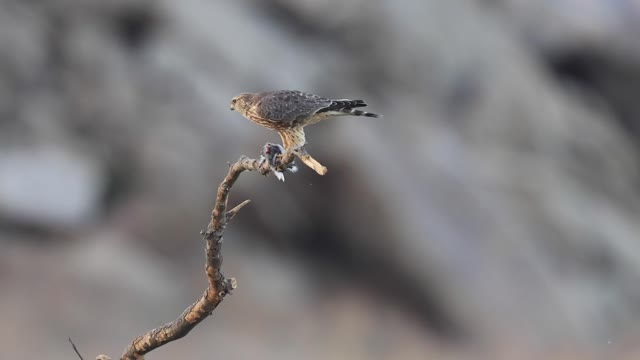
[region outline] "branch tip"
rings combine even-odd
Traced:
[[[248,199],[244,201],[236,206],[232,209],[227,212],[226,217],[227,221],[232,219],[242,208],[251,202],[252,201]]]
[[[320,175],[324,175],[327,173],[328,169],[320,163],[305,151],[303,151],[299,156],[299,157],[303,163],[315,171],[316,171],[316,173]]]

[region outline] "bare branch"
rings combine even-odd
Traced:
[[[71,344],[73,348],[73,349],[80,359],[80,360],[84,360],[82,356],[78,350],[76,346],[71,339],[72,338],[68,338],[68,340]]]
[[[298,155],[302,162],[309,167],[315,171],[320,175],[324,175],[327,173],[328,169],[317,161],[311,155],[307,153],[305,149],[303,147]]]
[[[251,200],[245,200],[245,201],[241,203],[232,209],[227,212],[226,216],[226,220],[227,222],[231,220],[242,208],[251,202]]]
[[[188,334],[192,329],[213,312],[223,299],[237,287],[237,281],[233,278],[226,279],[221,270],[222,259],[221,250],[223,233],[228,222],[245,206],[251,201],[246,200],[227,212],[228,195],[230,191],[242,172],[247,171],[257,171],[266,176],[271,170],[267,162],[251,159],[243,155],[234,163],[230,165],[227,175],[218,187],[216,201],[207,230],[201,233],[206,241],[206,257],[205,270],[209,284],[201,297],[193,304],[183,311],[181,315],[172,322],[152,330],[134,339],[125,350],[120,359],[125,360],[142,360],[147,353],[170,342],[181,338]],[[286,165],[294,160],[292,156]]]
[[[328,169],[317,161],[308,153],[304,147],[288,151],[283,154],[281,159],[282,163],[287,164],[292,162],[297,155],[303,163],[320,175],[324,175],[327,173]]]

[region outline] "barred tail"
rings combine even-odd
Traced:
[[[322,108],[317,111],[316,114],[325,113],[336,116],[343,115],[365,116],[368,117],[381,118],[382,115],[371,113],[356,109],[355,108],[367,106],[367,104],[362,100],[339,99],[335,100],[330,100],[331,102],[329,105]]]
[[[367,105],[363,100],[337,99],[339,100],[330,100],[331,102],[329,105],[322,108],[317,111],[317,113],[336,111],[340,111],[344,109],[349,109],[357,107],[363,107]]]
[[[347,109],[343,109],[337,110],[340,112],[346,115],[363,116],[377,118],[382,118],[383,116],[378,114],[367,112],[361,110],[350,108],[345,108]]]

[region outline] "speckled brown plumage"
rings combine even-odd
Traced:
[[[355,108],[367,106],[363,100],[338,99],[329,99],[316,95],[294,90],[280,90],[268,92],[240,94],[232,99],[231,109],[237,111],[250,120],[258,124],[278,132],[282,140],[285,150],[289,150],[302,147],[306,142],[304,127],[330,117],[348,115],[374,117],[381,117],[380,115],[363,111]]]

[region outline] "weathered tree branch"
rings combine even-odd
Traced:
[[[77,355],[80,359],[80,360],[84,360],[82,356],[76,346],[71,339],[72,338],[68,338],[68,340],[71,344],[73,349]]]
[[[320,175],[324,175],[327,173],[328,169],[320,163],[309,154],[304,147],[290,151],[284,153],[281,159],[282,163],[287,164],[291,163],[294,159],[297,155],[303,163]]]
[[[172,341],[182,338],[186,335],[197,325],[214,311],[227,294],[237,287],[235,279],[231,278],[225,278],[221,271],[222,258],[221,251],[223,234],[227,224],[237,213],[240,209],[248,204],[249,200],[243,202],[232,209],[227,211],[228,194],[242,172],[247,171],[257,171],[266,176],[271,170],[267,162],[249,158],[245,156],[241,156],[238,161],[230,165],[227,175],[218,187],[216,202],[211,214],[211,220],[206,231],[201,232],[206,242],[206,258],[205,271],[209,282],[208,287],[197,301],[186,309],[179,317],[172,322],[152,330],[134,339],[121,356],[121,360],[144,359],[145,354]],[[287,161],[292,162],[292,157]]]
[[[273,170],[268,161],[249,158],[243,155],[234,163],[229,165],[228,173],[218,187],[217,192],[216,202],[211,214],[211,219],[206,231],[201,232],[206,243],[205,250],[206,257],[205,270],[208,280],[208,286],[201,297],[193,304],[183,311],[179,317],[170,323],[163,325],[135,338],[124,351],[121,357],[122,360],[143,360],[145,354],[172,341],[182,338],[213,312],[220,303],[237,285],[235,278],[225,278],[221,271],[222,258],[221,251],[223,234],[227,224],[240,210],[251,201],[246,200],[227,212],[228,195],[230,191],[242,172],[247,171],[258,171],[264,176]],[[327,169],[310,156],[303,147],[295,153],[288,153],[280,160],[285,169],[297,156],[306,164],[320,175],[324,175]],[[95,360],[112,360],[106,355],[99,355]],[[80,356],[74,344],[74,350]]]

